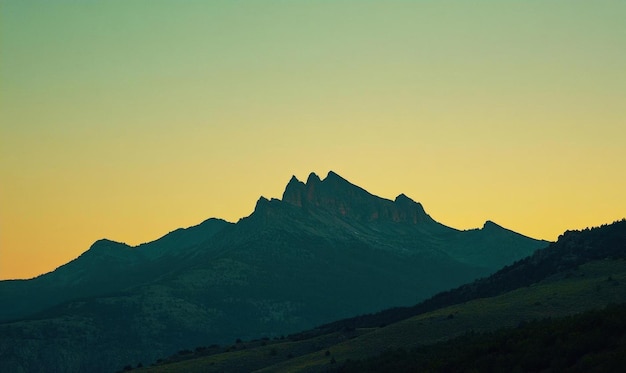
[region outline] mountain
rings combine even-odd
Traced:
[[[402,194],[392,201],[375,196],[330,171],[324,180],[311,173],[305,184],[294,177],[287,184],[282,200],[260,197],[253,213],[235,224],[212,218],[195,227],[175,231],[153,242],[133,247],[107,240],[98,241],[80,257],[50,273],[31,280],[0,282],[0,299],[5,306],[0,312],[0,371],[111,371],[130,361],[149,362],[183,348],[291,333],[342,318],[395,306],[410,305],[440,292],[489,274],[547,245],[545,241],[533,240],[487,221],[482,229],[459,231],[434,221],[420,204]]]
[[[609,225],[581,231],[568,231],[555,243],[487,277],[437,295],[412,307],[390,309],[379,313],[342,320],[278,339],[255,341],[242,341],[221,347],[203,347],[172,356],[145,370],[151,372],[250,372],[345,372],[430,371],[434,372],[469,371],[613,371],[609,366],[623,367],[624,359],[626,316],[626,219]]]
[[[441,292],[419,304],[409,307],[400,307],[388,309],[375,314],[365,315],[337,321],[319,328],[326,330],[338,330],[344,328],[363,328],[396,322],[426,312],[481,298],[487,298],[497,296],[522,287],[527,287],[553,277],[570,277],[582,265],[592,262],[605,260],[617,260],[618,266],[626,260],[626,220],[621,220],[608,225],[580,231],[567,231],[559,237],[557,242],[551,244],[546,248],[537,250],[531,255],[501,269],[487,278],[482,278],[448,291]]]
[[[185,265],[185,256],[210,239],[215,233],[232,224],[220,219],[209,219],[198,225],[184,229],[178,229],[152,242],[133,247],[105,239],[98,240],[87,251],[77,258],[53,271],[30,280],[14,280],[0,281],[0,298],[11,306],[0,308],[0,321],[4,321],[27,317],[52,306],[74,299],[106,295],[118,292],[131,286],[135,286],[153,281],[163,274],[172,271],[175,267]]]

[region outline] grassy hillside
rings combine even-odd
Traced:
[[[582,314],[556,319],[549,318],[522,324],[516,328],[502,330],[490,333],[469,333],[449,341],[416,348],[409,350],[404,349],[390,350],[373,358],[357,361],[349,361],[335,370],[341,373],[394,372],[514,372],[575,372],[579,373],[600,372],[622,372],[626,361],[626,302],[619,305],[611,305],[602,310],[589,311]]]
[[[596,260],[551,276],[538,283],[488,298],[482,298],[424,313],[405,320],[382,327],[370,328],[348,329],[341,333],[336,332],[325,335],[315,335],[311,338],[298,340],[272,341],[263,346],[231,346],[232,350],[195,358],[191,353],[186,360],[142,369],[151,372],[216,372],[220,371],[239,372],[258,370],[266,372],[309,371],[322,371],[339,365],[348,360],[356,360],[374,356],[390,349],[408,349],[443,341],[470,331],[485,332],[503,328],[511,328],[532,320],[548,317],[561,317],[604,307],[609,304],[623,302],[626,297],[626,261],[620,258]]]

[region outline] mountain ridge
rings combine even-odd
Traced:
[[[293,177],[285,189],[283,200],[260,197],[252,214],[233,223],[213,218],[191,228],[175,230],[154,241],[134,247],[108,240],[100,240],[75,260],[37,279],[12,283],[0,282],[0,300],[11,306],[0,309],[0,332],[11,330],[11,351],[21,357],[15,362],[21,367],[36,356],[52,342],[57,355],[76,354],[78,370],[91,370],[94,363],[102,364],[102,353],[111,361],[102,366],[114,369],[114,362],[127,361],[133,356],[145,361],[170,354],[173,348],[204,343],[208,340],[218,343],[236,339],[291,333],[352,315],[372,312],[395,305],[408,305],[497,270],[503,265],[525,256],[547,244],[504,229],[460,231],[434,221],[418,203],[401,194],[392,201],[371,194],[330,171],[324,181],[312,173],[305,184]],[[73,371],[49,351],[39,363],[63,371]],[[81,337],[81,325],[89,325],[95,333]],[[32,346],[32,340],[42,333],[51,337]],[[120,333],[127,335],[121,343],[118,337]]]
[[[193,372],[247,371],[288,372],[301,371],[312,372],[343,371],[344,364],[350,365],[350,359],[372,358],[391,349],[428,348],[431,344],[468,333],[472,337],[501,328],[513,328],[518,331],[538,318],[549,317],[544,323],[550,323],[556,318],[603,307],[619,302],[623,311],[626,274],[626,219],[614,223],[580,231],[567,231],[547,248],[538,250],[532,255],[502,269],[491,276],[436,295],[430,299],[405,309],[391,309],[372,315],[363,315],[335,322],[271,341],[238,341],[235,345],[197,349],[186,355],[175,355],[146,370],[152,372],[188,371]],[[361,365],[356,371],[405,371],[417,361],[407,361],[400,370],[397,357],[387,360],[387,367],[367,370]],[[454,352],[474,358],[477,345],[466,348],[459,342]],[[558,358],[563,343],[556,343],[547,333],[549,347],[557,351],[554,362],[562,364],[564,360]],[[580,335],[580,329],[572,328],[572,333],[581,340],[603,338],[596,333]],[[573,352],[574,362],[590,344],[582,343]],[[418,359],[424,367],[429,366],[432,357],[423,356]],[[446,362],[450,352],[441,347],[441,361]],[[481,356],[492,356],[494,347],[489,347]],[[509,347],[501,351],[506,359],[499,362],[508,361]],[[524,358],[527,365],[534,365],[536,360]],[[526,343],[522,341],[503,341],[507,347],[512,343]],[[619,336],[621,332],[617,331],[612,334]]]
[[[425,212],[421,204],[412,200],[404,194],[400,194],[394,201],[373,195],[362,188],[351,183],[334,172],[330,170],[327,176],[323,181],[313,172],[308,177],[306,183],[301,182],[293,175],[283,193],[282,201],[306,209],[313,207],[320,207],[338,212],[341,216],[352,215],[355,219],[372,220],[390,218],[395,222],[407,221],[415,224],[433,221],[431,217]]]

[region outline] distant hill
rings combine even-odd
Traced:
[[[347,319],[275,340],[261,341],[243,341],[222,347],[202,348],[173,356],[152,367],[142,370],[150,372],[240,372],[257,371],[261,372],[412,371],[494,371],[499,368],[515,371],[540,371],[547,369],[581,371],[615,371],[598,369],[624,365],[624,310],[626,296],[626,219],[609,225],[581,231],[566,232],[556,243],[488,277],[435,296],[413,307],[392,309],[376,314]],[[578,317],[567,317],[587,310],[601,310]]]
[[[535,240],[488,222],[480,230],[460,231],[434,221],[419,204],[402,194],[393,201],[377,197],[330,171],[324,181],[312,173],[305,183],[291,178],[281,200],[260,198],[253,213],[235,224],[212,218],[195,227],[176,230],[156,241],[135,247],[107,240],[98,241],[80,257],[50,273],[32,280],[0,282],[0,300],[4,306],[0,311],[0,371],[21,371],[34,372],[111,371],[130,361],[148,362],[182,349],[203,345],[292,333],[353,315],[375,312],[389,307],[414,304],[435,294],[489,274],[546,246],[548,242]]]

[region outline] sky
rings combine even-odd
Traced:
[[[402,192],[420,203],[435,220],[458,229],[480,228],[487,219],[531,237],[555,241],[563,231],[608,223],[626,217],[626,2],[616,0],[338,1],[192,1],[136,0],[40,1],[0,0],[0,279],[29,278],[48,272],[82,254],[95,240],[106,238],[135,245],[155,239],[179,227],[193,226],[212,216],[234,221],[251,213],[259,196],[279,198],[292,174],[304,181],[311,171],[323,177],[331,170],[374,194],[391,199]]]

